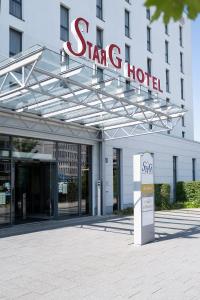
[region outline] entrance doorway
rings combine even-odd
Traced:
[[[35,162],[33,161],[29,162],[21,161],[15,163],[15,203],[14,207],[15,213],[15,223],[20,223],[24,222],[48,219],[53,213],[53,196],[52,189],[53,185],[51,185],[52,177],[54,169],[53,164],[49,162]]]

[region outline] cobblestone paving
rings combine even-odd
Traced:
[[[200,210],[196,209],[161,212],[156,212],[156,241],[143,247],[135,247],[133,243],[133,218],[127,217],[91,218],[73,221],[72,223],[64,221],[55,221],[16,226],[12,228],[0,230],[0,299],[48,300],[71,299],[105,300],[120,299],[147,300],[151,299],[160,300],[200,300]]]

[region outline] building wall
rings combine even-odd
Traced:
[[[146,10],[143,6],[143,0],[130,0],[131,4],[124,0],[103,0],[103,21],[96,17],[96,0],[61,0],[63,1],[35,0],[23,1],[23,21],[9,14],[9,0],[2,0],[0,14],[0,35],[1,39],[0,52],[3,56],[9,56],[9,26],[23,32],[23,50],[28,48],[36,44],[44,45],[53,50],[59,52],[62,47],[63,43],[60,39],[60,3],[69,9],[69,14],[70,22],[77,17],[85,17],[90,23],[90,27],[87,39],[94,43],[96,42],[96,27],[98,26],[104,30],[104,48],[107,44],[116,43],[121,47],[123,59],[125,54],[125,43],[131,47],[131,56],[130,63],[147,71],[147,58],[152,58],[152,74],[160,78],[163,93],[158,96],[164,99],[167,97],[172,102],[178,105],[184,105],[188,111],[185,117],[186,127],[182,127],[180,122],[171,134],[157,134],[106,142],[105,147],[105,156],[109,159],[105,166],[105,204],[107,212],[112,212],[112,207],[113,195],[112,152],[113,146],[122,149],[122,206],[126,206],[132,204],[133,185],[132,178],[132,158],[134,154],[146,151],[154,153],[155,161],[155,183],[167,182],[172,184],[172,159],[173,155],[178,156],[178,180],[192,180],[192,158],[196,158],[197,162],[196,169],[197,172],[196,177],[200,180],[200,161],[199,144],[191,141],[193,140],[193,115],[192,92],[191,35],[191,22],[185,18],[184,21],[169,24],[169,35],[165,35],[165,28],[161,20],[151,24],[146,17]],[[93,181],[93,201],[96,201],[95,186],[98,176],[98,147],[95,143],[93,151],[94,166]],[[130,19],[131,34],[130,38],[125,36],[124,23],[124,12],[126,8],[130,12],[131,20]],[[152,52],[147,51],[147,26],[150,26],[152,31]],[[165,91],[165,72],[166,68],[170,70],[170,94]],[[185,84],[185,100],[181,100],[180,77],[184,78]],[[165,61],[165,40],[169,41],[169,65]],[[180,71],[180,50],[184,55],[184,75]],[[180,24],[183,28],[183,48],[179,44],[179,28]],[[65,133],[63,132],[63,140],[71,140],[70,136],[64,137]],[[182,139],[182,131],[185,131],[186,138]],[[1,126],[1,133],[5,128]],[[70,38],[74,42],[70,32]],[[82,140],[84,143],[84,134]]]

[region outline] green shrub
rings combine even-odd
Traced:
[[[155,203],[156,209],[165,210],[170,209],[170,185],[168,184],[155,184]]]
[[[115,216],[116,215],[123,216],[129,216],[134,214],[134,212],[133,207],[130,207],[116,211],[114,211]]]
[[[190,202],[197,207],[200,205],[200,181],[193,181],[191,182],[178,182],[176,188],[176,201],[179,202]]]

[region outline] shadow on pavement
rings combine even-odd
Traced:
[[[23,224],[5,228],[0,228],[0,238],[3,238],[33,233],[43,231],[55,230],[70,227],[74,227],[78,228],[82,230],[94,230],[109,233],[128,235],[133,235],[134,231],[133,224],[133,216],[115,216],[111,216],[99,217],[85,217],[73,219],[63,220],[51,220],[34,223]],[[175,210],[177,211],[156,212],[155,218],[155,222],[156,238],[155,242],[159,242],[179,238],[200,238],[200,210],[190,210]],[[180,218],[180,214],[184,215]],[[199,217],[196,216],[199,212]]]

